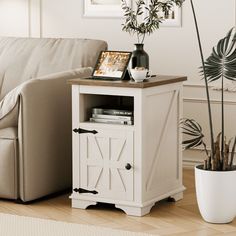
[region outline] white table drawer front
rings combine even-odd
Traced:
[[[96,197],[133,201],[133,186],[134,170],[133,161],[134,157],[133,150],[133,131],[118,130],[96,128],[95,126],[96,134],[88,133],[81,133],[79,138],[80,168],[80,188],[97,191]],[[85,127],[79,127],[87,130],[94,130],[94,125],[92,128],[88,125]],[[93,194],[87,193],[82,193],[83,196],[93,197]]]

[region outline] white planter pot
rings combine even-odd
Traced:
[[[230,171],[207,171],[201,169],[197,166],[195,169],[195,180],[197,200],[199,209],[202,216],[205,221],[212,223],[227,223],[232,222],[236,215],[236,189],[235,185],[236,181],[236,170]]]

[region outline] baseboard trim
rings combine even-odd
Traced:
[[[197,148],[193,149],[187,150],[183,152],[183,167],[186,168],[191,168],[191,169],[195,167],[196,165],[203,164],[203,163],[206,158],[205,152],[201,149],[200,148]],[[234,161],[234,165],[236,165],[236,158]],[[235,154],[236,156],[236,151]]]
[[[195,166],[200,164],[203,162],[196,160],[183,160],[183,168],[188,169],[194,169]]]

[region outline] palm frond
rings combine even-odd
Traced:
[[[212,50],[212,52],[210,56],[206,59],[205,64],[205,70],[208,82],[212,82],[222,78],[230,80],[236,80],[236,42],[235,38],[236,38],[235,28],[232,28],[223,39],[220,40],[217,45]],[[201,73],[203,73],[203,69],[201,66]]]
[[[180,123],[180,125],[182,129],[183,134],[187,135],[188,138],[182,142],[183,146],[185,150],[199,146],[205,144],[203,140],[204,136],[204,135],[202,132],[202,128],[199,124],[199,123],[192,119],[182,119]]]

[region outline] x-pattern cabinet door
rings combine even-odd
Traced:
[[[133,187],[134,173],[133,160],[134,156],[133,151],[133,131],[128,130],[110,129],[101,129],[97,128],[98,134],[80,134],[80,187],[89,190],[95,190],[99,193],[95,197],[108,198],[120,200],[126,200],[133,201]],[[127,168],[127,164],[131,166],[131,168]]]

